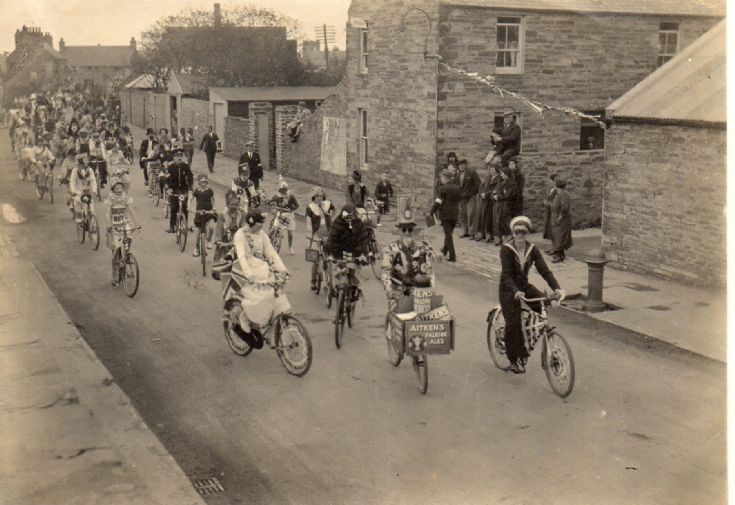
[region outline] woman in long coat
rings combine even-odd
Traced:
[[[561,176],[557,176],[555,180],[555,186],[557,190],[550,208],[551,214],[552,236],[552,263],[556,263],[564,261],[565,257],[565,251],[573,246],[572,236],[572,221],[570,209],[570,197],[566,189],[566,179]]]
[[[493,201],[492,196],[496,186],[500,178],[498,174],[497,166],[493,165],[488,165],[488,173],[480,188],[480,203],[482,210],[482,219],[480,232],[481,238],[485,238],[485,242],[492,243],[494,239],[493,220]]]
[[[543,233],[543,238],[547,240],[552,240],[551,211],[551,206],[557,191],[554,181],[557,176],[557,173],[552,173],[549,177],[551,181],[552,187],[547,196],[544,198],[543,203],[545,210],[545,215]],[[551,249],[544,251],[547,253],[551,253]]]
[[[501,179],[496,186],[493,195],[493,233],[495,241],[495,245],[501,246],[503,238],[510,236],[510,231],[509,224],[511,219],[510,200],[515,197],[517,190],[515,179],[509,171],[507,167],[501,167],[499,174]]]

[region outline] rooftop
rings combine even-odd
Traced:
[[[335,92],[336,87],[296,86],[278,86],[274,87],[209,87],[210,97],[216,96],[228,101],[258,101],[269,102],[284,101],[307,100],[323,100],[327,98]]]
[[[155,77],[149,74],[142,74],[135,78],[123,87],[127,89],[155,89]]]
[[[443,5],[472,6],[494,8],[527,10],[568,11],[583,13],[652,14],[665,15],[720,16],[724,17],[726,13],[726,0],[439,0]]]
[[[135,51],[131,46],[71,46],[65,45],[61,53],[67,60],[70,66],[118,67],[122,67],[129,66],[132,57]]]
[[[694,124],[725,124],[727,119],[726,104],[726,21],[722,20],[706,33],[610,105],[607,110],[607,117],[656,121],[670,121]]]
[[[174,94],[189,95],[193,94],[198,91],[207,89],[206,79],[197,75],[173,73],[169,82],[168,88],[169,92]]]

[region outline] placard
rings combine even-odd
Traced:
[[[321,145],[320,170],[343,176],[347,174],[346,150],[346,123],[345,118],[324,116],[323,121],[322,140]]]

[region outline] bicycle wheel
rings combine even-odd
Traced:
[[[160,188],[158,184],[156,183],[153,191],[153,195],[152,197],[155,208],[159,206],[161,196],[160,192]]]
[[[85,240],[86,234],[86,220],[82,217],[80,221],[75,223],[76,232],[79,243],[83,244]]]
[[[92,249],[96,251],[99,247],[100,240],[100,236],[98,222],[94,215],[90,215],[88,218],[88,227],[87,231]]]
[[[48,181],[46,189],[48,196],[50,205],[54,203],[53,180],[53,178],[49,178],[49,183]]]
[[[574,387],[575,377],[575,370],[572,350],[564,337],[555,330],[551,330],[544,342],[542,353],[542,365],[545,371],[548,382],[555,394],[562,398],[568,397]],[[548,340],[548,355],[546,344]]]
[[[342,346],[343,342],[344,330],[346,315],[346,309],[345,305],[346,301],[345,297],[346,293],[346,289],[340,289],[338,296],[336,317],[334,322],[335,328],[335,345],[339,350]]]
[[[231,307],[237,302],[235,301],[227,302],[224,308],[223,323],[224,332],[226,340],[231,350],[236,354],[240,356],[246,356],[252,352],[252,349],[248,343],[241,339],[233,329],[230,322],[231,321],[230,316]]]
[[[428,389],[428,363],[427,358],[424,354],[419,356],[412,356],[412,362],[414,370],[417,376],[418,384],[419,389],[422,394],[426,393]]]
[[[43,199],[44,193],[44,189],[42,186],[36,185],[36,194],[37,198],[39,201]]]
[[[131,298],[134,297],[137,292],[139,285],[139,267],[136,259],[132,253],[129,252],[122,265],[122,281],[124,290],[126,295]]]
[[[486,335],[488,348],[491,358],[496,367],[502,370],[506,371],[510,368],[511,364],[506,354],[505,339],[505,322],[501,310],[498,308],[493,310],[489,318]]]
[[[202,269],[202,275],[206,277],[206,243],[205,239],[206,235],[206,231],[201,231],[200,234],[199,244],[200,254]]]
[[[352,299],[352,295],[350,292],[350,300],[347,306],[346,314],[347,324],[349,328],[352,328],[352,325],[355,320],[355,315],[357,302]]]
[[[271,237],[271,242],[273,246],[277,253],[280,253],[281,244],[282,240],[282,235],[280,231],[280,228],[276,228],[274,232],[272,232]]]
[[[279,321],[276,336],[276,352],[283,366],[289,374],[300,377],[304,375],[309,371],[312,361],[313,354],[311,341],[308,332],[302,323],[296,318],[290,315],[283,315]]]
[[[399,366],[403,358],[403,354],[400,353],[396,350],[392,340],[392,333],[390,325],[390,314],[387,314],[385,321],[385,330],[387,345],[388,354],[389,360],[394,367]]]
[[[321,291],[322,282],[323,280],[323,276],[322,272],[318,269],[317,271],[315,287],[316,287],[315,291],[317,295],[319,295]]]
[[[380,281],[381,268],[379,263],[380,261],[380,253],[378,249],[377,243],[375,240],[371,240],[369,244],[369,250],[372,254],[370,258],[370,264],[373,274],[376,279]]]
[[[186,218],[182,213],[177,216],[177,241],[179,245],[179,248],[182,253],[185,251],[187,239],[187,232],[188,234]]]

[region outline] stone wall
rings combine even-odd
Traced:
[[[583,111],[602,111],[656,68],[659,22],[664,21],[680,21],[680,48],[683,48],[719,21],[713,18],[684,18],[655,16],[603,15],[524,11],[520,12],[485,8],[443,7],[441,11],[440,36],[441,56],[448,64],[470,71],[493,75],[498,85],[544,103],[570,106]],[[437,157],[436,170],[441,168],[450,150],[476,167],[481,165],[490,148],[489,135],[494,126],[494,113],[512,109],[519,112],[523,132],[522,159],[526,181],[524,211],[537,223],[543,216],[542,197],[549,188],[548,175],[556,171],[569,176],[575,224],[579,226],[599,223],[601,218],[603,150],[580,150],[580,121],[559,113],[547,112],[543,118],[512,97],[495,95],[489,88],[442,69],[439,76]],[[525,52],[523,74],[496,74],[496,21],[499,16],[523,17]]]
[[[244,118],[225,116],[225,143],[224,155],[238,159],[240,156],[246,149],[245,143],[250,139],[250,121]]]
[[[617,123],[608,131],[607,158],[604,167],[604,193],[603,244],[610,258],[620,267],[704,286],[724,286],[726,277],[726,134],[725,130],[689,127]]]
[[[424,48],[429,32],[429,22],[424,14],[413,10],[406,18],[403,31],[400,26],[401,16],[414,6],[426,10],[435,28],[438,20],[439,2],[426,0],[353,0],[349,12],[349,19],[356,22],[347,26],[347,60],[344,80],[347,90],[346,124],[347,128],[347,172],[365,168],[359,166],[359,109],[366,109],[368,117],[368,163],[362,179],[372,191],[381,173],[387,171],[397,193],[409,192],[418,194],[417,203],[424,207],[430,204],[433,193],[436,138],[437,61],[424,59]],[[368,25],[368,71],[364,74],[360,72],[360,29],[355,26],[358,18]],[[435,29],[428,38],[427,51],[436,55],[438,37]]]
[[[195,148],[198,148],[202,138],[207,131],[207,126],[212,124],[212,120],[209,114],[209,101],[183,97],[181,101],[179,112],[179,128],[193,128],[195,139],[197,144]]]
[[[283,167],[283,147],[286,142],[291,142],[291,139],[286,131],[288,122],[292,120],[296,115],[299,108],[295,105],[280,105],[275,107],[275,132],[276,154],[276,170],[280,173]]]

